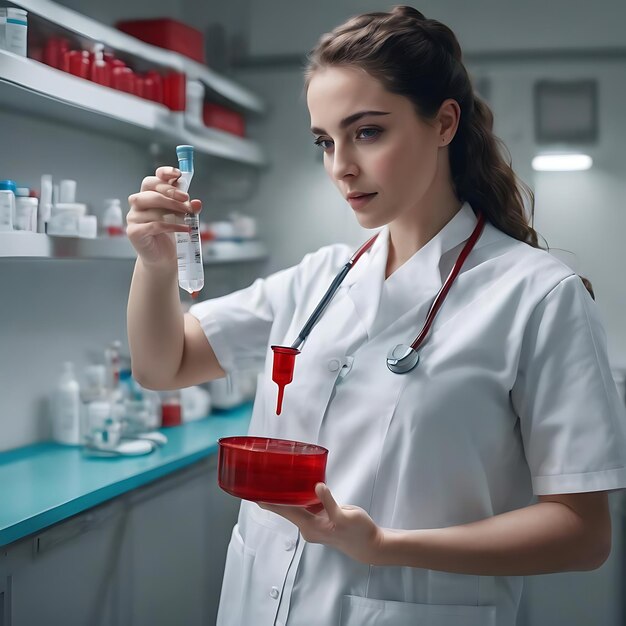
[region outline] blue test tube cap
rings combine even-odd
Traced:
[[[194,147],[191,145],[180,145],[176,147],[176,151],[179,164],[179,169],[184,172],[192,172],[194,168],[193,158],[194,152]]]
[[[9,190],[15,193],[17,188],[15,181],[7,179],[8,180],[0,180],[0,190]]]

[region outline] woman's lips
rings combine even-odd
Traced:
[[[356,197],[348,198],[349,203],[354,210],[358,210],[362,208],[371,200],[378,194],[373,193]]]

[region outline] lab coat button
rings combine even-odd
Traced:
[[[328,364],[328,368],[331,372],[335,372],[339,370],[341,366],[341,362],[337,359],[331,359]]]
[[[274,586],[271,588],[270,595],[273,599],[277,599],[279,597],[280,593],[278,588]]]
[[[289,539],[285,541],[284,546],[285,550],[287,551],[291,551],[295,546],[295,541]]]

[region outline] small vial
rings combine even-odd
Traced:
[[[194,213],[186,213],[184,217],[184,223],[191,228],[189,232],[176,232],[176,241],[178,268],[178,277],[179,287],[189,293],[194,297],[202,288],[204,284],[204,275],[198,215]],[[179,145],[176,149],[181,175],[178,181],[178,188],[187,193],[194,172],[193,163],[193,145]]]

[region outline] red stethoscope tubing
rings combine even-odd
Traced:
[[[422,344],[429,331],[434,319],[454,281],[459,273],[467,257],[470,253],[481,234],[484,227],[485,221],[484,215],[480,213],[475,228],[456,261],[454,266],[434,300],[428,313],[423,327],[416,339],[411,345],[412,350],[416,350]]]

